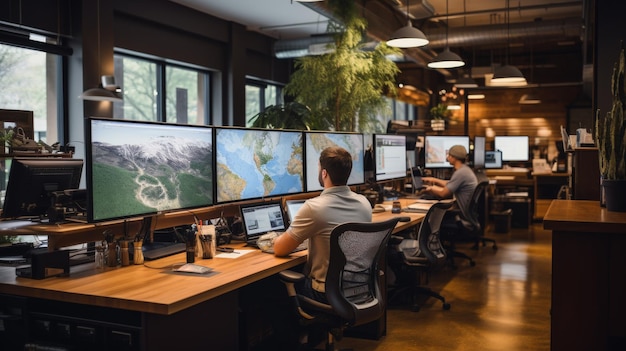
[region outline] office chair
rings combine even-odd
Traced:
[[[494,239],[484,237],[484,229],[479,220],[479,210],[480,206],[479,201],[489,183],[487,180],[481,180],[478,184],[474,191],[469,208],[454,210],[455,219],[454,224],[446,224],[442,225],[441,236],[446,245],[446,249],[448,252],[448,260],[452,267],[456,268],[454,257],[465,259],[469,261],[470,266],[474,266],[475,262],[471,257],[464,253],[456,250],[456,243],[460,241],[471,241],[475,243],[474,248],[478,248],[478,243],[482,242],[493,241],[493,250],[497,250],[497,246]]]
[[[386,257],[387,243],[399,217],[382,222],[364,223],[345,223],[334,228],[330,235],[330,250],[329,265],[325,285],[325,293],[328,303],[323,303],[300,294],[296,289],[296,284],[303,281],[306,277],[301,273],[290,271],[279,272],[279,278],[286,286],[288,294],[296,311],[299,324],[306,328],[315,324],[324,328],[327,335],[325,350],[334,350],[336,340],[340,340],[346,327],[362,325],[381,318],[385,310],[385,299],[383,295],[385,286],[384,273],[379,265]]]
[[[389,258],[390,265],[395,271],[397,280],[389,292],[389,301],[408,291],[411,305],[411,310],[417,312],[420,308],[416,301],[417,295],[421,294],[436,298],[442,302],[444,310],[450,310],[450,305],[442,295],[421,284],[424,272],[427,284],[430,271],[444,265],[447,261],[446,252],[441,243],[439,236],[442,220],[447,210],[453,205],[454,201],[442,201],[431,205],[418,230],[415,238],[402,238],[394,235],[390,240],[392,254]]]

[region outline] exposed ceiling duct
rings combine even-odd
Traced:
[[[334,51],[333,50],[334,40],[333,34],[329,33],[328,34],[318,35],[305,38],[282,40],[276,41],[274,44],[274,53],[277,58],[294,58],[313,55],[319,55]]]

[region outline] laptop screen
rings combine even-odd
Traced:
[[[302,199],[300,200],[287,200],[286,203],[286,207],[288,218],[290,223],[294,221],[293,220],[296,214],[300,208],[304,203],[306,200]]]
[[[282,211],[282,207],[280,202],[268,202],[263,203],[243,205],[240,207],[243,225],[246,233],[246,241],[255,240],[262,235],[272,231],[285,231],[285,224]]]

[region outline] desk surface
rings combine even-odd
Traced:
[[[207,276],[198,276],[171,272],[171,265],[185,262],[185,253],[179,254],[153,261],[147,261],[145,265],[135,265],[97,270],[92,263],[73,267],[69,277],[56,277],[39,280],[15,277],[15,267],[0,267],[0,293],[39,298],[168,315],[234,290],[305,262],[307,251],[297,252],[286,258],[279,258],[256,250],[235,259],[222,258],[204,259],[196,259],[195,263],[213,268],[214,273]],[[424,215],[412,213],[392,214],[388,212],[373,214],[373,221],[383,221],[395,216],[409,216],[411,221],[398,223],[395,231],[403,230],[420,223]]]
[[[543,219],[544,228],[558,231],[620,233],[626,233],[626,213],[608,211],[605,207],[601,207],[599,201],[583,200],[553,200],[546,214]]]

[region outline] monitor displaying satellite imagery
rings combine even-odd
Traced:
[[[89,118],[86,123],[87,166],[86,168],[89,193],[88,221],[97,221],[132,217],[165,211],[210,206],[214,203],[213,188],[213,144],[212,134],[213,128],[205,126],[184,125],[124,120]]]
[[[334,146],[339,146],[349,151],[352,156],[353,165],[351,173],[348,181],[348,185],[356,185],[365,183],[364,168],[364,141],[363,134],[357,133],[323,132],[305,132],[305,146],[306,180],[307,178],[306,191],[318,191],[323,189],[318,180],[318,164],[321,151],[327,147]]]
[[[221,127],[216,129],[216,188],[217,202],[226,202],[303,192],[303,156],[302,133],[298,131],[247,129]]]

